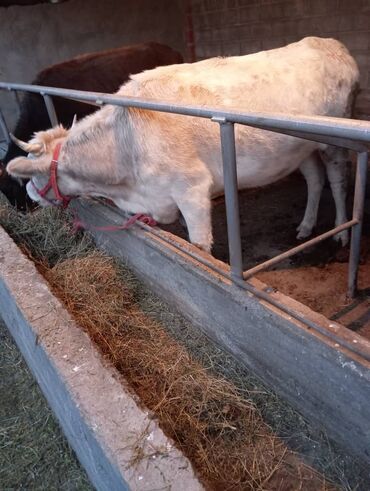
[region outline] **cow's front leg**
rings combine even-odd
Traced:
[[[315,153],[310,156],[301,164],[300,169],[307,183],[307,201],[306,208],[303,220],[297,228],[298,233],[297,238],[299,239],[303,239],[311,235],[313,229],[316,224],[320,199],[325,180],[324,169],[318,155]]]
[[[173,197],[182,214],[187,226],[190,242],[206,252],[211,252],[213,240],[211,218],[211,206],[210,193],[211,179],[207,177],[202,177],[194,184],[187,183],[186,185],[180,185],[173,194]]]

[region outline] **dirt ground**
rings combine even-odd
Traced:
[[[349,248],[342,249],[332,238],[282,262],[269,270],[258,274],[260,280],[310,307],[314,310],[325,315],[370,338],[370,184],[369,182],[365,208],[359,286],[359,297],[349,303],[346,299]],[[240,209],[243,262],[244,270],[248,269],[277,255],[299,244],[296,238],[296,228],[303,217],[306,200],[306,184],[300,173],[296,173],[271,186],[255,190],[240,191]],[[215,241],[213,251],[215,258],[228,262],[227,232],[224,201],[222,197],[213,202],[213,226]],[[330,188],[326,184],[320,204],[318,223],[314,235],[322,233],[334,226],[335,210]],[[351,216],[353,181],[352,174],[348,188],[348,217]],[[167,229],[186,239],[185,230],[177,223]]]

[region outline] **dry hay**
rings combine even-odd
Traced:
[[[83,258],[65,260],[47,271],[45,275],[55,291],[78,322],[90,335],[113,365],[121,372],[145,405],[157,415],[164,431],[173,438],[184,453],[189,457],[200,474],[215,489],[225,490],[230,489],[289,489],[289,482],[296,490],[306,480],[312,490],[312,472],[292,460],[283,444],[271,432],[250,400],[241,398],[233,385],[224,379],[217,377],[198,363],[155,322],[142,314],[135,301],[130,285],[134,280],[113,260],[98,252],[94,252]],[[279,486],[283,476],[285,481]]]
[[[69,213],[65,212],[58,208],[50,207],[35,210],[33,213],[25,213],[17,212],[8,202],[2,193],[0,193],[0,223],[6,230],[24,252],[38,262],[44,263],[48,266],[53,266],[56,262],[73,257],[78,257],[83,256],[93,249],[93,243],[89,236],[80,232],[75,235],[71,222],[68,218],[70,217]]]
[[[46,209],[25,216],[1,209],[0,222],[36,261],[55,292],[78,322],[89,334],[104,354],[124,376],[145,406],[155,414],[162,428],[192,462],[199,476],[208,488],[216,490],[321,490],[332,489],[320,475],[300,462],[269,429],[247,394],[242,397],[231,383],[213,373],[212,367],[203,367],[155,321],[142,313],[133,293],[136,280],[131,273],[112,259],[91,249],[91,241],[84,235],[79,242],[72,234],[70,226],[65,224],[62,212]]]

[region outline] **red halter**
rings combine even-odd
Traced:
[[[61,143],[58,143],[54,150],[52,159],[50,167],[50,176],[48,181],[46,185],[40,190],[39,190],[31,180],[31,182],[38,195],[47,201],[51,204],[55,206],[61,202],[62,208],[67,208],[72,198],[64,195],[59,190],[57,182],[57,172],[58,160],[61,148]],[[55,200],[50,200],[45,196],[51,188],[55,195]],[[55,204],[55,201],[60,202]]]
[[[40,190],[35,185],[32,181],[30,181],[38,194],[52,205],[57,207],[60,203],[63,208],[67,208],[72,198],[64,195],[59,190],[57,182],[57,172],[58,160],[62,144],[58,143],[54,150],[50,168],[50,176],[46,185]],[[154,219],[143,214],[135,214],[122,225],[100,226],[91,226],[79,220],[78,217],[77,212],[73,209],[74,219],[74,230],[82,229],[104,231],[113,231],[124,230],[130,227],[137,221],[139,221],[150,226],[156,226],[157,224]],[[50,200],[45,196],[51,188],[55,195],[56,200]]]

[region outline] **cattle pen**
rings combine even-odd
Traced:
[[[111,254],[124,258],[136,272],[220,345],[232,354],[280,393],[310,419],[321,423],[332,437],[367,462],[370,457],[370,433],[366,425],[370,417],[370,341],[337,322],[329,319],[257,280],[255,275],[304,250],[347,229],[351,229],[347,295],[351,298],[356,296],[368,161],[368,149],[370,142],[370,122],[328,117],[310,117],[284,114],[242,113],[214,108],[190,106],[97,93],[20,84],[0,83],[0,90],[33,92],[43,95],[52,126],[59,124],[52,100],[53,95],[99,106],[108,104],[210,119],[220,127],[220,139],[223,164],[229,255],[229,265],[216,259],[169,232],[139,222],[132,230],[111,234],[92,229],[96,242]],[[349,149],[357,153],[356,174],[352,216],[350,220],[301,244],[243,271],[234,127],[235,123]],[[121,224],[124,213],[98,199],[86,200],[82,199],[72,205],[82,217],[97,226],[109,223]],[[3,298],[4,318],[10,329],[13,319],[7,315]],[[0,121],[8,139],[4,118],[0,114]]]

